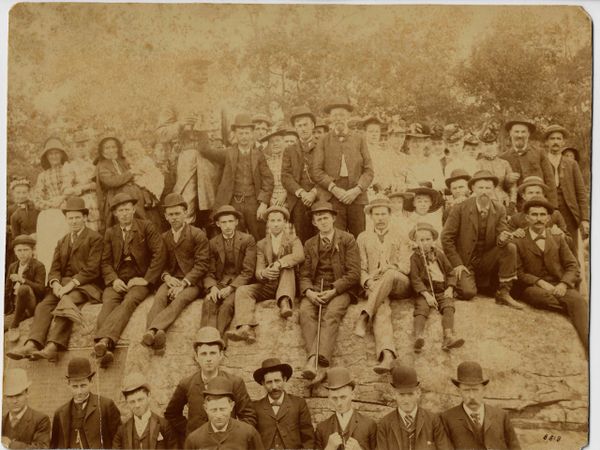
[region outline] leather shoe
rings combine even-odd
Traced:
[[[423,337],[418,337],[415,339],[414,346],[414,352],[417,353],[421,353],[423,349],[424,345],[425,342]]]
[[[291,307],[290,305],[290,301],[286,298],[281,301],[279,306],[280,310],[280,316],[285,319],[287,319],[292,316],[293,312]]]
[[[303,379],[312,380],[316,378],[317,374],[315,367],[315,359],[316,358],[313,357],[309,358],[305,366],[302,371],[302,375]]]
[[[101,358],[107,353],[109,346],[109,342],[107,338],[102,338],[94,345],[94,349],[95,355],[97,358]]]
[[[156,350],[164,349],[166,344],[166,334],[164,330],[157,330],[154,336],[153,347]]]
[[[112,351],[108,350],[107,350],[104,355],[100,358],[100,364],[99,362],[100,367],[105,369],[109,367],[112,363],[114,360],[114,355]]]
[[[14,360],[20,360],[25,358],[29,358],[33,352],[37,351],[36,346],[30,341],[29,341],[20,347],[18,347],[6,353],[7,357]]]
[[[522,304],[513,299],[509,292],[505,290],[501,290],[496,294],[495,298],[497,304],[507,306],[516,309],[521,310],[524,308]]]
[[[253,327],[248,327],[248,328],[246,331],[245,339],[248,344],[254,344],[256,341],[256,337],[255,332]]]
[[[48,344],[44,349],[31,353],[30,359],[33,360],[45,359],[51,362],[58,362],[58,351],[55,345]]]
[[[153,330],[147,330],[144,334],[141,341],[142,345],[149,347],[152,347],[154,343],[155,339],[155,334]]]
[[[453,334],[449,333],[444,336],[442,346],[442,350],[447,351],[448,351],[453,348],[457,348],[462,346],[465,342],[464,339],[460,338],[455,338]]]
[[[238,327],[230,330],[226,332],[226,335],[228,339],[238,342],[239,341],[245,341],[247,338],[247,329],[250,327],[247,325],[243,325],[240,327]]]
[[[391,364],[395,359],[392,354],[388,351],[384,351],[384,355],[381,361],[373,368],[374,372],[381,375],[381,374],[385,374],[389,372],[391,368]]]

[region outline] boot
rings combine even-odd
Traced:
[[[166,334],[164,330],[157,330],[155,334],[154,333],[153,347],[155,351],[158,351],[164,349],[166,344]]]
[[[448,351],[452,348],[456,348],[461,347],[464,343],[464,339],[458,338],[455,337],[452,329],[444,330],[444,336],[442,346],[442,350]]]
[[[104,355],[100,358],[99,366],[102,368],[106,369],[113,363],[114,359],[114,355],[112,351],[108,350],[107,350]]]
[[[58,362],[58,349],[55,343],[49,342],[42,350],[36,351],[32,353],[30,359],[33,360],[45,359],[51,362]]]
[[[421,336],[423,335],[418,335],[415,340],[414,343],[414,352],[417,353],[421,353],[425,342],[423,337]]]
[[[369,316],[365,311],[361,312],[360,316],[357,321],[354,330],[354,334],[360,337],[365,337],[367,330],[368,326]]]
[[[307,361],[305,366],[302,371],[302,377],[305,379],[310,380],[314,380],[317,375],[317,372],[315,366],[315,356],[311,356]]]
[[[110,347],[110,339],[108,338],[101,338],[94,346],[94,351],[95,355],[97,358],[101,358],[106,354]]]
[[[392,352],[388,350],[384,350],[382,353],[382,358],[380,362],[373,369],[375,373],[380,374],[385,374],[389,372],[391,368],[391,365],[395,359],[395,357]]]
[[[315,386],[321,383],[326,377],[326,372],[324,368],[319,367],[319,370],[315,377],[309,384],[310,387]]]
[[[233,341],[243,341],[247,340],[248,334],[248,330],[250,329],[250,325],[243,325],[241,326],[227,331],[226,334],[227,338]]]
[[[153,347],[155,336],[155,331],[152,329],[148,329],[144,334],[141,341],[142,345],[149,347]]]
[[[287,319],[292,316],[293,313],[290,300],[289,297],[283,297],[279,304],[280,314],[281,318]]]
[[[512,284],[511,282],[501,282],[495,295],[495,299],[497,304],[506,306],[511,307],[515,309],[522,310],[524,306],[512,298],[510,291]]]
[[[23,346],[15,348],[11,351],[7,352],[7,357],[15,360],[19,360],[30,357],[32,353],[38,350],[34,342],[29,340]]]

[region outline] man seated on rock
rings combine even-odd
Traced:
[[[424,409],[420,406],[421,390],[415,369],[395,362],[390,371],[394,397],[396,408],[381,419],[377,427],[377,450],[404,450],[415,449],[449,450],[453,448],[442,423],[438,415]]]
[[[263,450],[264,448],[260,435],[254,427],[246,423],[231,417],[235,407],[234,392],[233,384],[230,379],[219,376],[207,382],[203,402],[203,407],[208,417],[208,421],[189,434],[185,441],[184,448],[198,450],[217,448],[236,450]]]
[[[328,418],[317,424],[315,436],[315,448],[321,450],[336,450],[340,448],[355,450],[377,450],[377,426],[374,420],[354,410],[352,403],[355,395],[355,382],[352,378],[349,370],[343,367],[331,367],[327,372],[327,381],[325,385],[328,391],[329,402],[334,413]]]
[[[302,398],[286,392],[287,381],[291,378],[293,371],[292,367],[276,358],[265,359],[260,368],[254,371],[253,377],[256,382],[264,387],[267,393],[262,399],[253,401],[253,405],[257,416],[257,429],[261,436],[265,448],[272,449],[314,449],[314,431],[310,413],[306,401]]]
[[[176,449],[178,444],[177,438],[166,420],[150,410],[150,387],[143,375],[138,372],[132,372],[125,377],[121,391],[133,416],[120,426],[113,441],[112,448],[117,449]]]
[[[485,388],[490,379],[484,379],[481,366],[475,361],[466,361],[459,364],[456,379],[452,378],[452,382],[457,387],[463,403],[442,413],[440,418],[455,449],[471,449],[475,450],[498,449],[520,450],[520,446],[515,432],[507,413],[503,410],[484,403]]]
[[[112,200],[110,207],[118,222],[106,231],[102,259],[102,273],[106,287],[102,295],[103,306],[97,319],[97,330],[94,338],[95,344],[94,349],[95,355],[100,361],[100,367],[107,368],[114,360],[113,350],[127,324],[138,305],[149,295],[151,287],[158,283],[166,260],[165,245],[159,232],[150,221],[134,218],[136,199],[125,193],[118,193]]]
[[[288,319],[292,314],[292,305],[296,295],[296,269],[304,260],[304,251],[300,239],[290,230],[289,213],[285,207],[277,206],[272,206],[266,211],[267,223],[267,232],[266,237],[259,241],[256,247],[257,253],[256,269],[255,273],[258,283],[239,287],[235,295],[235,316],[233,329],[227,332],[227,337],[235,341],[244,340],[249,343],[255,343],[255,334],[254,327],[258,324],[254,316],[256,302],[276,298],[281,318]]]
[[[360,279],[361,285],[365,290],[367,300],[356,323],[354,333],[361,337],[365,336],[370,322],[372,323],[375,340],[377,358],[379,362],[374,368],[375,373],[385,373],[389,370],[390,365],[397,355],[393,337],[393,330],[391,318],[390,297],[397,298],[405,298],[410,296],[410,282],[408,276],[410,269],[409,257],[411,249],[410,243],[397,227],[391,225],[392,204],[387,198],[375,198],[365,208],[365,214],[369,216],[373,225],[373,229],[367,229],[358,236],[357,243],[360,254],[361,272]]]
[[[102,294],[99,287],[100,267],[102,252],[102,238],[97,232],[86,227],[85,222],[88,212],[83,199],[74,197],[68,199],[63,210],[70,232],[59,240],[56,247],[48,279],[48,285],[51,289],[42,302],[37,305],[27,341],[23,346],[7,353],[8,357],[14,359],[29,358],[33,360],[44,359],[54,362],[58,360],[58,351],[67,349],[74,320],[81,316],[78,307],[89,301],[98,302]],[[50,327],[54,317],[54,325]],[[55,314],[60,311],[60,315]]]
[[[450,193],[451,197],[446,199],[442,215],[442,222],[445,223],[449,214],[451,208],[455,205],[461,203],[472,195],[468,186],[468,182],[471,178],[471,177],[466,170],[458,168],[451,172],[450,177],[446,178],[445,182],[447,189]]]
[[[172,193],[166,196],[163,205],[165,216],[172,228],[162,235],[167,250],[167,262],[161,277],[163,281],[154,296],[154,302],[147,318],[147,330],[142,339],[142,344],[152,348],[156,354],[164,354],[166,342],[166,331],[188,305],[199,297],[203,279],[207,272],[209,263],[208,239],[202,230],[186,223],[188,205],[180,194]]]
[[[542,197],[532,198],[524,204],[523,210],[527,215],[529,225],[524,237],[515,240],[518,252],[518,287],[522,292],[521,300],[535,307],[560,311],[566,313],[572,322],[587,353],[589,349],[588,339],[589,327],[589,305],[587,300],[576,290],[576,286],[580,279],[580,273],[578,264],[563,235],[555,235],[548,231],[546,224],[555,207]]]
[[[358,247],[354,238],[351,234],[334,227],[335,217],[337,213],[329,202],[314,202],[311,208],[312,222],[320,232],[305,243],[305,260],[301,270],[300,288],[303,296],[300,306],[300,324],[308,357],[307,362],[302,374],[304,378],[311,380],[316,384],[322,381],[325,375],[323,369],[317,374],[317,352],[319,367],[329,367],[332,353],[336,343],[339,325],[344,316],[351,301],[351,290],[356,288],[360,280],[360,257]],[[320,342],[317,344],[317,333],[320,325]],[[319,310],[322,310],[321,325],[319,321]]]
[[[516,278],[516,246],[510,241],[512,237],[507,225],[505,208],[492,196],[499,179],[487,171],[480,171],[475,173],[468,184],[473,192],[473,196],[452,208],[441,234],[442,247],[454,269],[457,280],[457,289],[459,297],[467,301],[475,296],[480,289],[488,290],[497,284],[495,296],[497,303],[522,310],[522,306],[509,295],[513,282]]]
[[[217,328],[222,337],[233,319],[236,291],[242,286],[247,285],[252,281],[256,265],[256,246],[254,237],[237,229],[242,215],[232,206],[226,205],[219,208],[214,214],[214,220],[221,233],[211,239],[209,243],[209,269],[203,281],[204,288],[207,293],[202,306],[201,326],[209,326]]]
[[[220,369],[220,364],[224,356],[225,343],[221,338],[218,330],[212,327],[204,327],[199,329],[193,343],[195,360],[201,368],[190,376],[183,378],[178,384],[165,410],[165,416],[179,437],[180,445],[191,432],[197,429],[208,420],[204,405],[204,401],[206,386],[209,382],[217,377],[224,377],[232,382],[232,398],[235,403],[233,408],[235,418],[255,427],[256,423],[256,416],[246,389],[244,381],[238,376]],[[188,409],[187,418],[182,414],[186,405]]]
[[[8,449],[18,449],[31,448],[40,449],[49,447],[51,429],[50,420],[48,416],[29,407],[29,388],[32,384],[28,379],[27,372],[23,368],[5,369],[4,378],[4,403],[7,412],[2,416],[2,431],[1,444]]]

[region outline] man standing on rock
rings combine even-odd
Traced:
[[[520,446],[515,432],[507,413],[503,410],[484,403],[485,388],[490,379],[483,379],[482,368],[478,363],[473,361],[465,361],[458,365],[456,379],[452,378],[452,382],[458,389],[462,400],[461,404],[446,411],[441,414],[441,419],[455,449],[469,449],[476,450],[497,449],[520,450]]]

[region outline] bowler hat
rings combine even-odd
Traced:
[[[433,226],[432,224],[425,222],[419,222],[413,227],[409,233],[409,239],[413,241],[415,241],[416,237],[416,233],[417,231],[426,230],[430,231],[434,240],[437,240],[439,233]]]
[[[531,207],[545,207],[548,214],[552,214],[555,209],[555,207],[543,197],[538,196],[531,199],[524,203],[523,208],[523,212],[527,214]]]
[[[471,190],[473,185],[476,181],[483,180],[489,180],[493,182],[495,188],[498,185],[499,181],[498,177],[494,176],[490,171],[485,170],[481,170],[476,172],[468,182],[468,185]]]
[[[329,212],[335,215],[337,215],[337,211],[335,210],[330,202],[322,201],[316,201],[311,207],[310,214],[313,215],[316,213],[323,212]]]
[[[347,368],[343,367],[333,367],[329,369],[328,368],[326,376],[327,380],[324,384],[325,387],[330,390],[334,390],[339,389],[345,386],[351,386],[354,390],[355,383],[351,376],[350,372]]]
[[[457,375],[456,379],[451,377],[452,382],[457,386],[461,384],[474,385],[482,384],[487,385],[490,379],[484,379],[482,373],[482,369],[479,363],[472,361],[466,361],[459,364],[457,368]]]
[[[283,363],[277,358],[270,358],[263,361],[261,367],[253,372],[253,376],[254,380],[259,384],[263,384],[264,376],[268,373],[281,371],[283,376],[289,380],[293,372],[292,368],[289,364]]]
[[[127,375],[124,379],[122,384],[121,391],[124,394],[134,391],[140,388],[144,388],[148,391],[150,391],[150,387],[145,378],[144,375],[139,372],[134,372]]]
[[[552,124],[545,128],[543,132],[544,138],[544,139],[548,139],[549,135],[555,132],[560,132],[563,136],[563,138],[567,138],[569,135],[567,129],[557,124]]]
[[[234,131],[238,128],[254,128],[255,124],[254,124],[250,115],[246,114],[238,114],[235,118],[234,122],[231,126],[231,130]]]
[[[213,213],[213,220],[216,221],[220,216],[225,215],[234,215],[239,219],[243,218],[240,212],[236,210],[233,206],[229,205],[223,205]]]
[[[307,106],[297,106],[292,109],[290,115],[290,122],[293,126],[295,120],[302,117],[308,117],[312,120],[315,125],[317,121],[315,116]]]
[[[390,201],[389,198],[385,197],[377,197],[372,200],[369,204],[364,207],[364,211],[365,215],[369,215],[374,208],[379,207],[387,207],[390,212],[392,211],[392,206]]]
[[[222,376],[217,376],[208,382],[206,388],[203,393],[205,397],[208,396],[225,396],[229,397],[233,400],[233,384],[231,380]]]
[[[221,337],[220,333],[215,327],[206,326],[202,327],[197,331],[193,344],[194,350],[198,346],[204,344],[216,344],[220,345],[223,350],[225,348],[225,344]]]
[[[6,369],[4,377],[4,392],[3,390],[5,396],[15,396],[22,393],[26,390],[31,386],[31,382],[28,378],[26,370],[21,368],[15,368],[11,369]]]
[[[547,195],[549,188],[544,182],[543,178],[536,176],[528,176],[523,180],[522,184],[518,186],[518,195],[522,195],[527,187],[532,186],[540,186],[543,190],[545,195]]]
[[[354,109],[350,102],[347,98],[339,96],[332,99],[330,101],[324,108],[324,113],[329,114],[333,108],[344,108],[350,112]]]
[[[66,151],[63,142],[59,138],[55,137],[51,137],[46,140],[42,152],[40,156],[40,161],[43,169],[50,169],[50,163],[48,162],[47,155],[51,150],[57,150],[61,151],[62,155],[63,163],[69,160],[69,157]]]
[[[66,201],[65,207],[61,209],[64,215],[68,212],[79,211],[83,213],[84,215],[88,215],[89,211],[85,206],[85,202],[83,198],[79,197],[69,197]]]
[[[255,114],[252,118],[252,123],[254,124],[262,122],[265,122],[270,127],[272,126],[272,122],[270,118],[265,114],[259,113],[260,114]]]
[[[29,235],[23,234],[21,234],[14,239],[12,243],[13,248],[18,245],[27,245],[33,248],[36,244],[36,239]]]
[[[444,127],[443,134],[443,140],[448,143],[453,143],[457,142],[464,137],[464,132],[457,123],[452,123],[454,124],[449,124]]]
[[[73,357],[69,362],[67,369],[67,373],[66,378],[71,379],[77,379],[88,378],[94,375],[96,371],[92,371],[91,364],[89,359],[81,357]]]
[[[163,209],[165,209],[169,207],[180,206],[184,206],[186,210],[188,208],[188,204],[187,203],[181,195],[177,193],[168,193],[170,194],[166,195],[163,201]]]
[[[580,159],[580,157],[579,150],[574,147],[570,147],[568,146],[561,149],[561,154],[563,154],[568,151],[570,151],[574,153],[575,159],[578,163]]]
[[[434,212],[440,209],[443,205],[443,198],[440,192],[432,188],[432,182],[421,182],[418,187],[408,189],[407,191],[415,195],[412,197],[405,197],[404,210],[411,212],[415,211],[414,200],[417,195],[426,195],[430,197],[432,201],[432,203],[428,211],[429,213]]]
[[[452,183],[453,182],[460,179],[464,179],[464,180],[468,181],[472,178],[471,177],[467,171],[461,168],[457,168],[452,171],[450,175],[445,181],[446,186],[449,188]]]
[[[520,117],[516,117],[509,120],[505,123],[505,128],[509,133],[513,125],[517,124],[521,124],[527,126],[531,134],[535,133],[536,128],[535,124],[531,121],[523,116],[518,116]]]
[[[390,370],[391,380],[391,385],[397,390],[403,392],[411,392],[420,385],[419,381],[417,379],[417,374],[414,368],[402,365],[402,364],[394,362]]]
[[[115,195],[112,199],[110,203],[110,210],[112,211],[118,206],[125,203],[131,203],[135,204],[138,200],[127,193],[122,192]]]
[[[329,130],[329,125],[322,119],[317,119],[316,123],[315,124],[315,129],[318,128],[323,128],[327,133]]]
[[[287,208],[286,208],[282,206],[274,205],[267,208],[267,209],[265,213],[265,217],[268,217],[271,212],[279,212],[283,214],[286,220],[289,220],[290,216],[290,214]]]

